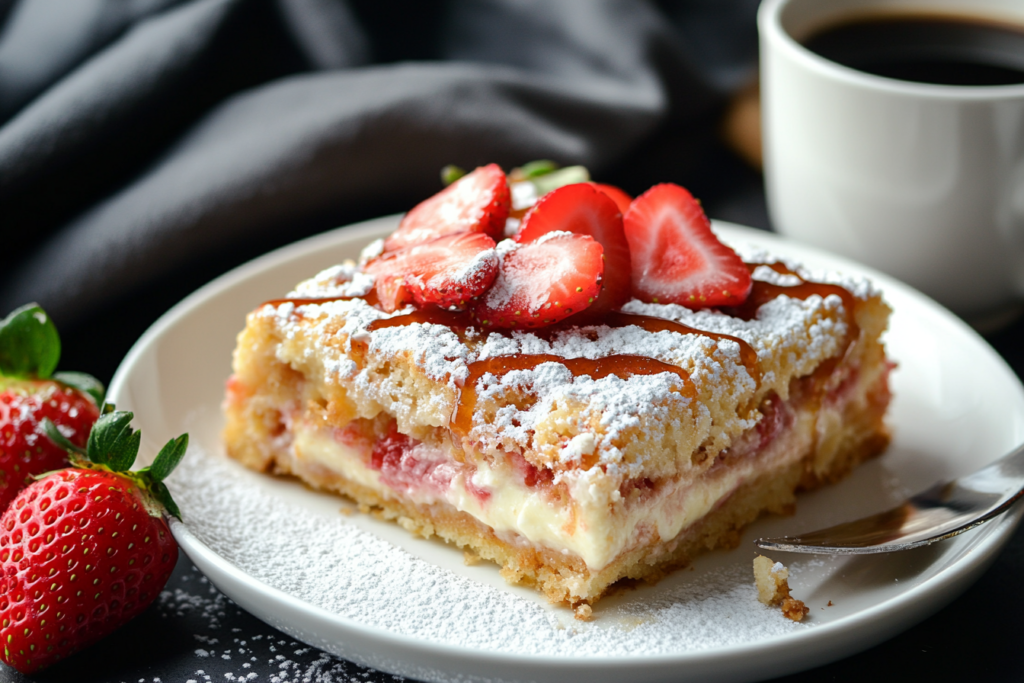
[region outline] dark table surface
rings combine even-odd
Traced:
[[[108,681],[130,683],[198,683],[242,680],[275,683],[327,683],[405,680],[344,661],[292,639],[245,612],[217,590],[183,555],[168,585],[156,603],[134,622],[95,646],[30,679],[0,665],[0,679],[3,683]],[[778,679],[785,682],[923,680],[933,682],[973,680],[1011,681],[1024,680],[1024,655],[1017,649],[1019,613],[1024,607],[1024,528],[1018,530],[993,565],[972,587],[930,618],[874,648],[822,667]],[[98,320],[64,335],[65,355],[61,367],[87,370],[108,381],[132,342],[182,293],[169,293],[169,300],[149,299],[148,304]],[[718,168],[719,186],[730,188],[704,200],[711,216],[763,228],[769,228],[760,176],[729,160]],[[1020,377],[1024,377],[1024,319],[986,338]]]

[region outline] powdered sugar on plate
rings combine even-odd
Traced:
[[[193,448],[169,482],[189,529],[213,551],[249,575],[295,598],[365,626],[379,628],[404,637],[456,647],[528,656],[593,656],[604,657],[676,654],[706,650],[773,638],[806,626],[796,624],[758,603],[752,575],[745,563],[733,563],[716,572],[682,571],[662,582],[654,598],[649,590],[612,596],[596,606],[594,622],[575,621],[570,610],[519,595],[514,590],[483,584],[417,557],[358,526],[341,513],[330,516],[299,506],[251,483],[253,475],[225,457]]]

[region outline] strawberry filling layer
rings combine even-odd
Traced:
[[[429,446],[397,431],[393,424],[384,436],[365,435],[359,427],[325,430],[301,419],[292,423],[296,472],[337,473],[388,497],[426,506],[443,505],[465,512],[491,528],[501,538],[513,544],[530,544],[580,556],[593,571],[603,568],[621,554],[656,539],[670,541],[725,502],[744,483],[788,466],[811,448],[822,424],[836,424],[847,403],[856,396],[870,395],[874,385],[885,382],[885,376],[868,380],[852,369],[843,368],[843,375],[829,374],[831,387],[821,387],[822,376],[796,381],[786,402],[773,394],[761,404],[762,419],[717,456],[713,464],[697,476],[658,479],[642,478],[626,480],[610,491],[599,467],[554,474],[512,453],[501,463],[455,461],[446,449]]]
[[[475,468],[447,457],[442,451],[427,446],[398,431],[393,423],[387,436],[377,442],[370,453],[369,467],[380,473],[380,482],[395,491],[407,495],[418,492],[427,492],[440,497],[451,488],[456,477],[460,477],[466,488],[482,505],[490,498],[490,492],[474,485],[472,479]]]

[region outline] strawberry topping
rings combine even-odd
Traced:
[[[412,302],[420,305],[433,304],[446,308],[465,308],[469,301],[489,288],[498,273],[499,260],[495,249],[495,242],[487,235],[477,232],[464,232],[457,234],[443,236],[429,242],[386,253],[368,263],[364,270],[376,276],[376,291],[381,307],[390,312]]]
[[[498,274],[491,289],[477,300],[473,310],[474,315],[483,325],[501,328],[534,328],[554,324],[588,307],[600,293],[600,282],[604,268],[601,245],[589,236],[564,232],[552,232],[525,244],[503,243],[511,248],[503,254]]]
[[[398,228],[384,243],[385,252],[431,241],[445,235],[463,232],[483,233],[497,240],[501,239],[510,207],[510,192],[504,171],[494,163],[479,168],[459,179],[437,194],[420,203],[405,215]]]
[[[739,304],[749,295],[751,280],[748,268],[733,250],[720,242],[711,230],[710,222],[697,201],[687,190],[675,184],[659,184],[634,200],[624,219],[625,230],[631,253],[633,294],[644,301],[659,303],[674,303],[696,308]]]
[[[628,211],[632,201],[632,197],[627,193],[621,189],[612,185],[593,182],[587,183],[610,197],[616,204],[623,215]]]
[[[602,246],[604,264],[601,291],[587,313],[600,313],[620,308],[631,297],[631,263],[629,246],[624,232],[622,215],[615,202],[593,183],[580,183],[557,188],[540,199],[525,217],[522,227],[514,239],[521,243],[533,242],[542,236],[558,230],[590,236]]]

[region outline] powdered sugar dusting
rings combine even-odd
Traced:
[[[512,592],[480,583],[423,560],[354,525],[347,516],[329,516],[295,505],[251,483],[254,476],[224,457],[193,448],[168,482],[191,531],[214,551],[247,574],[298,599],[369,627],[376,627],[404,637],[468,649],[531,656],[608,657],[683,654],[774,638],[807,626],[796,624],[758,603],[750,570],[744,564],[711,573],[687,572],[681,581],[663,582],[655,596],[610,598],[595,607],[595,622],[576,622],[568,609],[541,604]]]
[[[816,269],[808,268],[800,262],[788,257],[783,257],[763,249],[747,244],[731,245],[746,263],[769,263],[780,262],[804,279],[810,281],[839,285],[846,289],[859,298],[864,299],[880,295],[881,291],[868,278],[834,270]],[[778,284],[786,285],[791,283],[779,281],[764,271],[769,269],[758,268],[754,274],[755,278]]]
[[[293,292],[288,295],[289,298],[320,298],[344,296],[354,297],[366,295],[374,286],[374,280],[372,276],[363,272],[351,261],[347,261],[323,270],[312,278],[299,284]]]
[[[499,264],[499,258],[495,249],[488,249],[478,252],[465,266],[446,274],[452,283],[465,286],[472,284],[480,280],[483,276],[497,268]]]
[[[283,363],[306,363],[305,358],[318,358],[327,382],[340,382],[349,394],[381,406],[402,422],[416,414],[426,424],[446,426],[472,362],[502,356],[543,353],[569,359],[638,354],[685,369],[694,385],[701,404],[690,431],[711,455],[754,424],[759,415],[742,410],[773,391],[786,399],[790,378],[809,373],[823,360],[838,353],[848,331],[843,301],[835,295],[795,299],[783,295],[763,305],[753,320],[744,320],[709,309],[695,311],[675,304],[652,304],[634,300],[623,306],[623,312],[672,320],[695,329],[737,337],[749,343],[757,353],[761,376],[758,384],[742,361],[740,345],[732,340],[668,331],[650,332],[634,324],[615,328],[600,325],[540,335],[527,332],[486,333],[472,327],[460,336],[446,326],[419,323],[368,330],[374,321],[411,312],[412,308],[387,314],[358,299],[295,306],[289,303],[264,307],[257,313],[272,320],[285,340],[300,340],[289,355],[278,354]],[[472,437],[490,449],[507,448],[530,449],[529,436],[567,400],[579,409],[575,428],[585,432],[588,416],[599,415],[600,434],[596,434],[598,457],[605,465],[621,463],[621,454],[612,445],[627,430],[636,428],[639,415],[650,417],[646,429],[663,430],[666,426],[649,406],[679,403],[679,382],[675,375],[642,375],[593,381],[586,377],[573,377],[564,369],[533,368],[477,388],[485,400],[514,385],[535,399],[526,407],[511,399],[494,414],[477,405]],[[297,287],[294,295],[345,296],[357,289],[368,289],[366,278],[349,264],[329,269]],[[448,390],[432,390],[427,400],[409,388],[407,380],[394,380],[378,368],[395,357]],[[516,253],[520,246],[507,239],[481,256],[480,265]],[[760,266],[753,277],[782,285],[796,285],[795,278]],[[366,344],[371,364],[359,367],[349,358],[353,343]],[[866,281],[843,277],[840,284],[863,295],[873,291]],[[506,295],[500,275],[487,296],[499,299]],[[768,263],[780,259],[757,251],[746,258]],[[565,233],[551,233],[541,240],[565,239]],[[789,267],[812,278],[793,262]],[[814,274],[824,281],[831,278],[826,274]],[[632,464],[643,464],[643,454]]]
[[[524,315],[532,315],[547,302],[556,284],[564,280],[576,270],[575,265],[568,257],[564,247],[543,248],[547,243],[578,240],[581,236],[566,231],[552,231],[525,245],[507,239],[498,244],[497,251],[502,263],[501,269],[493,285],[484,296],[489,307],[497,309],[512,305],[524,308]]]

